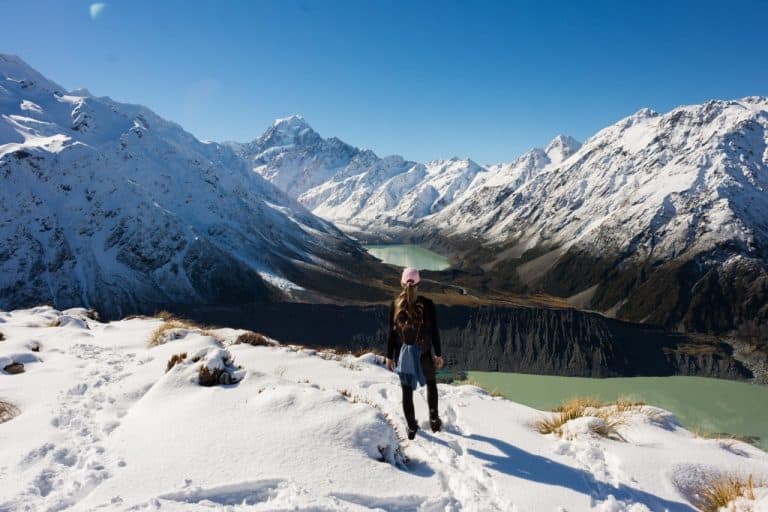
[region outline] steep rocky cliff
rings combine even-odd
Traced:
[[[691,375],[748,380],[753,374],[735,358],[729,345],[715,339],[695,339],[686,335],[672,334],[642,325],[619,321],[572,309],[500,307],[437,306],[444,355],[448,366],[453,368],[591,377]],[[370,348],[386,349],[388,308],[384,306],[345,306],[291,303],[285,304],[189,309],[185,314],[199,321],[254,329],[284,341],[320,346],[337,346],[351,349]]]

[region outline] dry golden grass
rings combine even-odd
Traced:
[[[167,322],[168,321],[176,320],[178,319],[174,314],[169,312],[165,310],[163,310],[156,313],[155,317],[160,318]]]
[[[609,413],[599,412],[598,417],[600,421],[595,422],[589,425],[590,431],[596,435],[605,438],[625,442],[626,440],[619,431],[619,428],[625,425],[626,421],[623,416]]]
[[[172,355],[167,364],[166,373],[172,369],[176,365],[184,361],[187,357],[187,352],[182,352],[184,353],[176,354]]]
[[[615,404],[607,404],[593,397],[573,397],[553,409],[554,414],[548,415],[534,422],[533,426],[535,430],[542,434],[553,434],[563,436],[563,426],[571,420],[584,417],[593,417],[598,419],[588,426],[592,433],[601,437],[622,441],[626,441],[618,430],[626,423],[625,413],[632,411],[639,410],[644,404],[620,398]]]
[[[200,326],[191,321],[175,318],[170,318],[164,322],[161,326],[156,329],[149,339],[148,346],[151,347],[159,346],[167,341],[164,336],[169,330],[176,329],[196,329],[201,330]]]
[[[719,475],[701,483],[702,487],[697,493],[699,498],[696,504],[703,512],[716,512],[725,507],[731,502],[739,497],[743,497],[751,500],[755,499],[754,489],[755,485],[752,474],[745,478],[733,475]]]
[[[234,344],[246,344],[254,346],[272,346],[265,336],[259,333],[249,331],[238,336]]]
[[[588,408],[595,408],[595,409],[603,407],[605,404],[596,398],[592,397],[572,397],[553,409],[553,412],[557,412],[567,414],[578,414],[573,417],[579,417],[583,416],[583,411]]]
[[[615,405],[617,412],[625,412],[641,410],[644,406],[648,405],[644,401],[640,400],[634,400],[628,397],[622,397],[624,396],[618,398],[614,405]]]
[[[10,420],[16,416],[20,414],[20,409],[13,404],[5,400],[0,399],[0,424]]]
[[[224,384],[221,382],[222,378],[226,373],[226,371],[220,368],[217,368],[212,371],[206,366],[202,365],[199,371],[199,384],[202,386],[211,387],[220,384]]]

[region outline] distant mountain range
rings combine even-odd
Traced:
[[[481,269],[483,286],[525,292],[544,292],[569,299],[572,304],[622,318],[707,332],[726,332],[740,327],[743,334],[760,334],[768,315],[768,97],[750,97],[735,101],[711,101],[701,105],[683,106],[663,115],[644,109],[599,132],[582,145],[570,137],[558,136],[544,149],[533,149],[511,163],[483,166],[464,158],[419,164],[394,156],[382,158],[334,139],[323,139],[299,116],[277,120],[263,136],[248,144],[231,145],[260,174],[320,216],[359,238],[425,242],[450,248],[466,269]]]
[[[562,297],[574,305],[621,318],[705,332],[768,335],[768,98],[754,97],[681,107],[663,115],[644,109],[600,131],[582,145],[568,136],[558,136],[544,149],[533,149],[510,163],[483,165],[459,157],[422,164],[394,156],[382,157],[334,138],[322,138],[300,115],[276,120],[263,135],[248,143],[204,143],[145,108],[91,96],[86,90],[67,92],[13,56],[0,56],[0,240],[0,308],[22,307],[45,299],[61,305],[96,305],[117,315],[146,304],[246,302],[254,300],[324,300],[329,296],[371,299],[382,294],[371,282],[377,266],[347,234],[368,241],[413,241],[450,250],[460,270],[452,276],[484,291],[542,292]]]

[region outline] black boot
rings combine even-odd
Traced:
[[[409,426],[407,430],[407,436],[409,440],[413,440],[419,428],[417,424],[413,426]]]
[[[440,419],[436,410],[430,410],[430,425],[432,432],[440,432],[442,425],[442,420]]]

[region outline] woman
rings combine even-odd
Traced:
[[[420,281],[419,271],[414,268],[405,268],[401,278],[402,291],[390,305],[389,337],[386,362],[388,370],[399,373],[402,388],[403,408],[408,428],[408,438],[413,440],[418,429],[414,411],[413,390],[426,382],[431,429],[434,433],[441,429],[442,422],[438,414],[438,400],[435,370],[443,366],[441,348],[434,304],[432,300],[417,294],[417,287]]]

